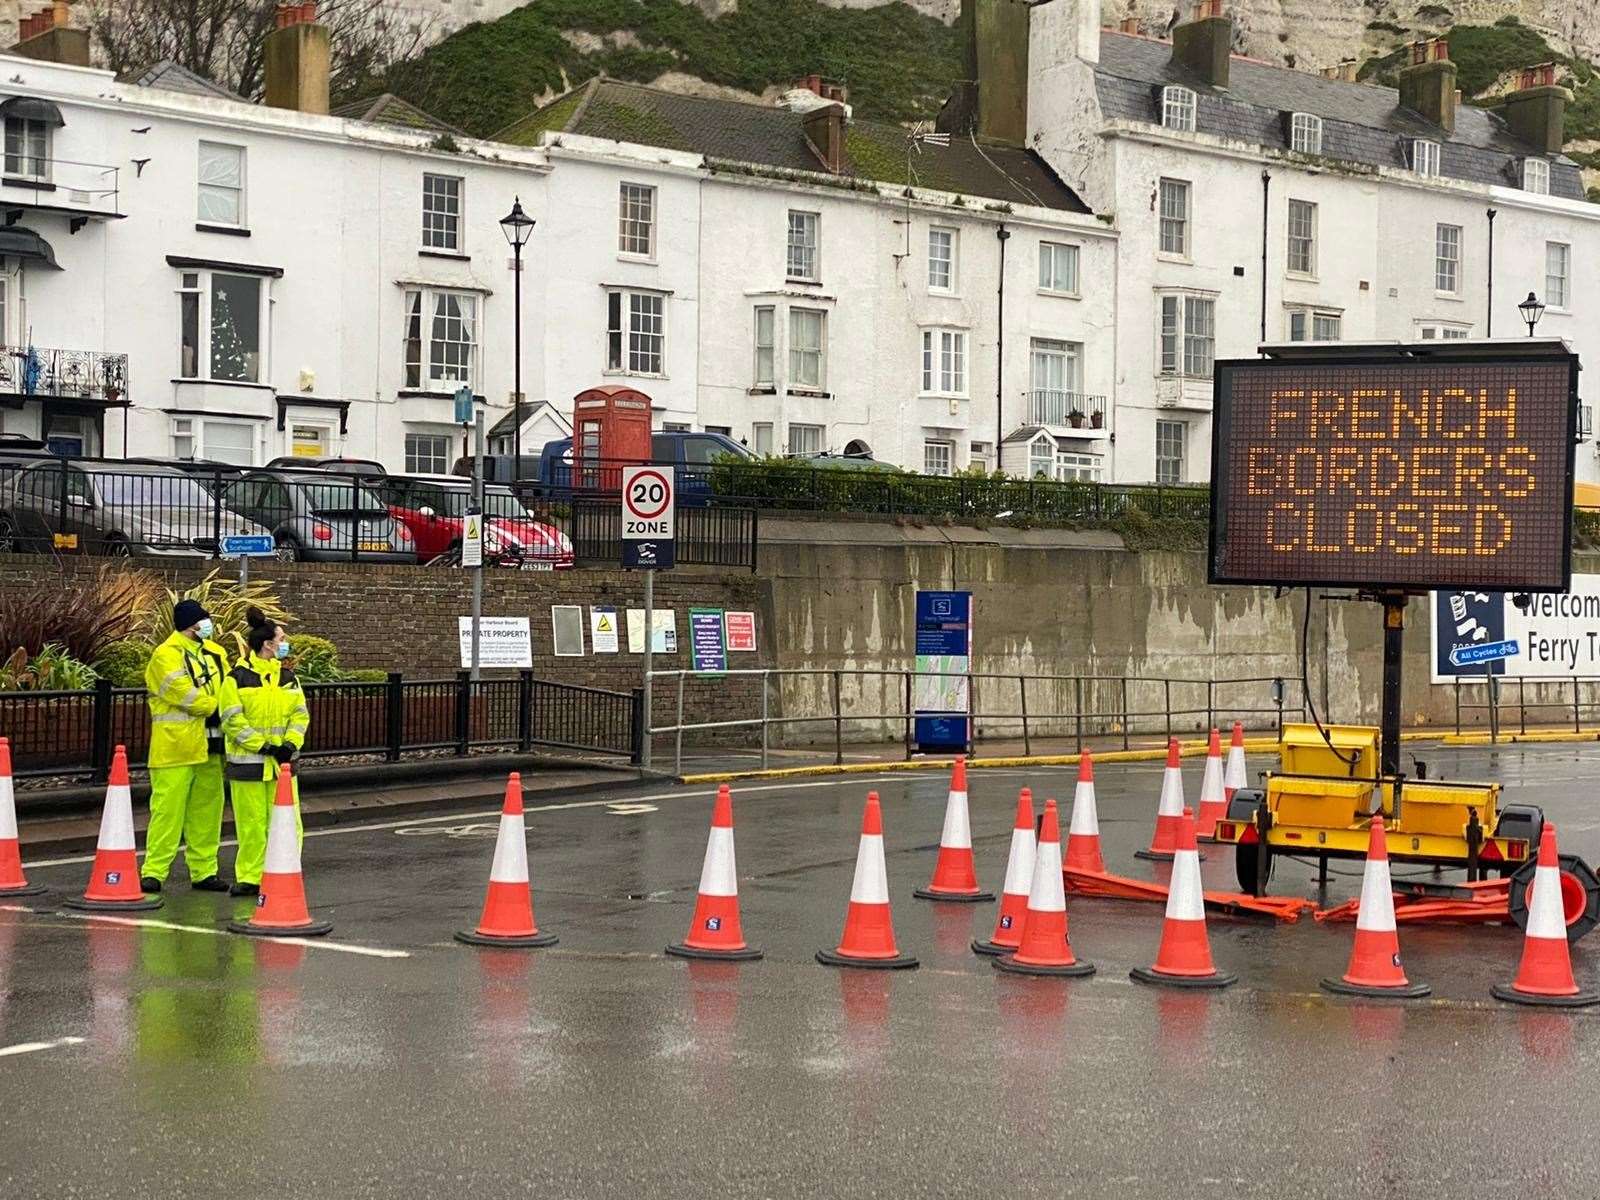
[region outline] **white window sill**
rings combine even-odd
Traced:
[[[1305,283],[1315,284],[1319,283],[1319,278],[1315,274],[1286,270],[1285,274],[1285,278],[1290,281]]]
[[[919,393],[919,398],[933,400],[956,400],[965,401],[971,399],[967,393],[933,392],[924,391]]]
[[[1436,299],[1459,303],[1463,302],[1463,296],[1459,291],[1453,292],[1440,291],[1436,290],[1434,294]]]
[[[464,261],[471,261],[471,256],[458,250],[438,247],[425,247],[418,249],[419,255],[426,257]]]
[[[1193,258],[1186,254],[1178,254],[1170,252],[1157,251],[1156,255],[1157,261],[1183,265],[1193,265]]]
[[[236,387],[256,389],[274,390],[272,384],[254,381],[217,379],[206,377],[175,377],[171,380],[174,384],[218,387]]]
[[[817,286],[821,285],[820,277],[812,278],[807,278],[790,276],[786,276],[785,282],[792,285]]]
[[[610,368],[603,370],[602,374],[609,377],[619,377],[638,378],[658,380],[667,380],[671,377],[664,373],[654,373],[628,370],[623,368]]]
[[[1081,292],[1075,291],[1069,291],[1047,288],[1037,288],[1037,295],[1074,300],[1081,300],[1082,296]]]
[[[658,264],[655,254],[647,255],[633,254],[619,251],[616,258],[620,261],[653,266]]]
[[[1543,315],[1567,316],[1571,314],[1570,310],[1565,307],[1559,306],[1553,305],[1547,305]]]
[[[960,295],[959,291],[949,288],[944,288],[929,286],[927,289],[927,294],[932,297],[960,299]]]

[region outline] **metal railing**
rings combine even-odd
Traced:
[[[0,394],[100,400],[115,403],[128,395],[128,358],[126,354],[87,350],[28,347],[0,347]]]
[[[463,757],[475,750],[497,748],[527,752],[541,747],[638,760],[642,693],[605,690],[540,679],[525,669],[513,678],[472,681],[464,670],[453,678],[411,679],[392,672],[384,682],[315,683],[304,685],[311,718],[303,759],[377,758],[396,763],[409,753],[446,752]],[[141,688],[115,688],[102,679],[92,691],[0,692],[0,733],[9,738],[15,772],[19,777],[84,776],[103,783],[109,770],[114,746],[124,745],[131,765],[143,764],[149,748],[150,725],[145,693]]]
[[[0,204],[19,195],[27,195],[33,204],[68,208],[88,216],[115,217],[120,215],[120,169],[116,166],[55,158],[42,158],[23,153],[6,153],[0,176]]]
[[[1500,675],[1487,671],[1481,675],[1456,676],[1453,680],[1455,731],[1459,734],[1477,725],[1470,719],[1474,713],[1482,713],[1493,743],[1497,743],[1508,722],[1512,722],[1519,734],[1527,734],[1529,716],[1546,727],[1569,724],[1575,733],[1582,731],[1585,716],[1600,723],[1600,676],[1522,676]],[[1463,698],[1463,686],[1474,689],[1483,688],[1483,699]]]
[[[767,766],[775,730],[807,725],[827,725],[836,764],[843,762],[846,741],[898,729],[906,760],[913,756],[917,680],[957,679],[967,690],[971,749],[982,740],[1021,739],[1024,756],[1032,753],[1035,740],[1066,740],[1079,752],[1088,738],[1114,736],[1128,750],[1133,735],[1160,733],[1168,737],[1186,727],[1211,728],[1220,721],[1240,720],[1258,728],[1268,716],[1280,731],[1286,718],[1305,719],[1307,710],[1296,679],[1261,677],[1212,679],[1085,674],[1069,675],[975,672],[957,674],[899,669],[788,669],[754,668],[706,674],[684,669],[652,671],[647,685],[672,687],[673,723],[651,727],[644,736],[673,738],[675,771],[681,771],[685,734],[721,735],[729,730],[753,730],[763,769]],[[684,716],[690,686],[713,687],[739,715],[687,723]],[[759,700],[727,688],[726,679],[751,676],[759,680]],[[667,708],[658,688],[652,711]],[[784,715],[791,706],[807,709],[802,715]],[[715,694],[703,694],[698,698],[715,705]]]
[[[678,506],[675,511],[675,554],[678,565],[698,565],[755,570],[757,565],[758,512],[752,506]],[[620,500],[574,496],[571,501],[571,538],[578,563],[617,566],[622,527]]]
[[[1107,397],[1070,391],[1050,390],[1034,390],[1025,393],[1027,424],[1100,430],[1106,427],[1108,415]]]

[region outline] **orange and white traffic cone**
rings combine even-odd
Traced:
[[[276,792],[269,819],[265,863],[255,910],[248,922],[236,920],[230,922],[228,928],[231,932],[259,936],[316,936],[331,932],[331,921],[313,921],[308,910],[301,867],[299,832],[296,822],[292,767],[285,763],[278,768]]]
[[[1134,852],[1136,857],[1159,861],[1171,861],[1176,852],[1184,805],[1184,792],[1181,768],[1179,741],[1175,738],[1170,738],[1152,843],[1148,849]]]
[[[1099,834],[1095,788],[1091,753],[1084,751],[1080,756],[1079,770],[1066,849],[1065,865],[1069,869],[1104,874],[1106,870]]]
[[[1020,944],[1034,870],[1036,844],[1031,790],[1025,787],[1020,790],[998,918],[994,933],[989,941],[973,940],[970,948],[978,954],[997,955],[1016,950]]]
[[[1202,779],[1197,813],[1195,819],[1197,840],[1214,841],[1215,824],[1227,816],[1227,801],[1224,784],[1224,773],[1219,731],[1214,727],[1210,732],[1208,753]]]
[[[140,911],[160,908],[163,900],[158,896],[145,896],[140,889],[126,751],[121,744],[115,748],[109,777],[96,851],[90,879],[83,896],[63,901],[68,907],[88,911]]]
[[[1053,799],[1046,801],[1035,858],[1035,869],[1019,947],[1015,952],[993,959],[996,969],[1019,974],[1080,977],[1094,974],[1094,965],[1075,958],[1068,939],[1059,825],[1056,804]]]
[[[959,902],[992,901],[994,897],[992,893],[981,890],[977,882],[971,840],[965,760],[958,756],[953,767],[938,855],[931,882],[924,888],[916,889],[913,893],[917,898]]]
[[[1212,958],[1206,927],[1204,902],[1194,821],[1186,809],[1172,869],[1162,936],[1156,960],[1151,968],[1134,968],[1129,974],[1137,982],[1187,988],[1222,988],[1237,982],[1237,975],[1217,971]]]
[[[743,938],[737,889],[737,877],[730,787],[724,783],[717,792],[695,909],[688,933],[683,942],[666,946],[666,953],[686,958],[726,960],[754,960],[762,957],[762,951],[747,945]]]
[[[1237,721],[1233,725],[1230,746],[1224,766],[1223,783],[1225,800],[1230,801],[1237,790],[1248,787],[1248,776],[1245,757],[1242,723]]]
[[[1428,995],[1432,990],[1427,984],[1410,984],[1401,966],[1383,816],[1378,812],[1372,818],[1352,954],[1345,974],[1339,979],[1326,978],[1321,981],[1322,988],[1335,993],[1374,997],[1416,998]]]
[[[917,958],[899,953],[894,934],[887,882],[880,803],[876,792],[869,792],[865,807],[850,900],[841,941],[836,949],[816,951],[816,960],[826,965],[883,969],[915,968],[919,964]]]
[[[0,898],[39,895],[47,890],[41,885],[30,885],[25,876],[20,856],[19,836],[16,818],[9,738],[0,737]]]
[[[455,939],[468,944],[517,948],[535,948],[556,944],[557,936],[540,932],[534,919],[527,853],[523,798],[519,772],[511,772],[508,778],[485,901],[478,925],[472,930],[455,932]]]
[[[1492,986],[1491,994],[1500,1000],[1523,1005],[1579,1007],[1600,1003],[1600,992],[1582,990],[1577,986],[1572,972],[1562,890],[1562,881],[1555,826],[1547,820],[1542,829],[1534,878],[1527,898],[1528,910],[1523,952],[1516,978],[1512,983]]]

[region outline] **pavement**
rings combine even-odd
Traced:
[[[1351,926],[1211,921],[1213,955],[1241,984],[1216,994],[1157,990],[1129,982],[1128,969],[1151,962],[1161,933],[1159,905],[1069,899],[1073,947],[1099,971],[1084,981],[1004,976],[966,947],[993,929],[994,905],[933,905],[910,896],[930,875],[944,810],[946,778],[926,772],[736,784],[735,810],[744,930],[766,959],[741,965],[683,962],[661,954],[688,929],[714,787],[641,784],[611,795],[531,802],[528,837],[539,925],[561,941],[540,951],[476,950],[450,938],[476,920],[493,851],[495,807],[308,830],[303,860],[313,913],[335,922],[329,939],[261,942],[219,932],[248,903],[187,890],[178,867],[163,910],[107,920],[65,915],[51,901],[82,887],[87,861],[45,860],[28,871],[57,895],[0,905],[0,1195],[20,1196],[323,1197],[947,1197],[1586,1197],[1600,1190],[1593,1082],[1600,1071],[1600,1014],[1503,1007],[1487,991],[1514,973],[1521,940],[1514,928],[1403,928],[1407,973],[1434,986],[1433,999],[1404,1005],[1328,997],[1316,980],[1344,969]],[[1600,862],[1599,745],[1430,748],[1430,776],[1502,779],[1509,800],[1544,804],[1567,850]],[[837,941],[849,892],[864,792],[882,794],[896,933],[922,968],[893,974],[824,968],[811,955]],[[1076,772],[1044,767],[973,772],[971,811],[980,880],[999,890],[1018,786],[1069,801]],[[1112,869],[1160,877],[1131,854],[1150,837],[1161,764],[1118,763],[1097,771],[1102,834]],[[1310,866],[1280,863],[1272,891],[1315,894]],[[1600,935],[1574,951],[1579,983],[1600,986]],[[1359,864],[1342,863],[1322,899],[1333,904],[1359,891]],[[1202,864],[1208,886],[1233,888],[1229,848]],[[1193,803],[1200,770],[1185,769]]]

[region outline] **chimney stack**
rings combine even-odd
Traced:
[[[36,60],[83,67],[90,67],[90,46],[88,30],[70,28],[70,0],[54,0],[35,14],[19,19],[18,41],[11,49],[11,53]]]
[[[1556,63],[1549,62],[1522,69],[1519,75],[1518,90],[1504,97],[1500,112],[1509,126],[1518,137],[1536,147],[1540,153],[1551,154],[1560,153],[1564,143],[1564,122],[1566,107],[1571,99],[1570,93],[1556,83]]]
[[[1228,88],[1233,29],[1231,19],[1224,14],[1222,0],[1200,0],[1194,6],[1190,21],[1175,27],[1172,32],[1172,59],[1199,75],[1214,88],[1224,89]]]
[[[845,141],[846,109],[841,103],[830,103],[804,114],[802,126],[806,138],[829,172],[842,175],[845,165]]]
[[[1400,105],[1449,132],[1454,132],[1456,109],[1456,65],[1449,60],[1447,39],[1437,38],[1411,43],[1410,64],[1399,72]]]
[[[265,105],[315,114],[328,114],[330,102],[331,43],[328,29],[317,22],[315,0],[302,3],[279,3],[275,16],[275,27],[264,42]]]
[[[974,131],[979,136],[1019,146],[1026,142],[1028,122],[1030,8],[1013,0],[962,0],[958,27],[964,44],[964,82],[958,84],[940,117],[939,128],[951,132]]]
[[[1338,63],[1321,68],[1318,74],[1327,79],[1346,82],[1358,82],[1359,64],[1354,60],[1344,60]]]

